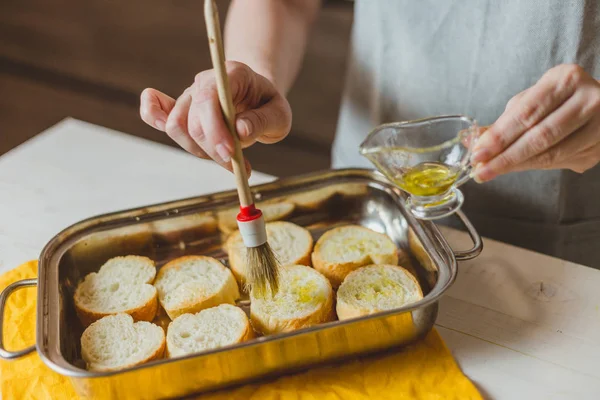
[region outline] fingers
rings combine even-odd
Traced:
[[[512,172],[516,172],[530,170],[559,169],[569,169],[578,173],[582,173],[598,164],[600,160],[600,143],[596,143],[596,144],[571,156],[567,159],[563,159],[559,161],[554,161],[550,165],[548,160],[552,159],[557,156],[544,153],[529,160],[515,168]]]
[[[574,69],[566,72],[555,68],[544,75],[539,82],[516,99],[481,138],[475,146],[474,153],[472,159],[474,163],[486,162],[505,150],[524,133],[536,125],[573,95],[581,79],[579,71]]]
[[[187,127],[188,137],[211,158],[229,171],[233,171],[231,159],[234,151],[233,139],[225,123],[219,101],[216,85],[211,83],[203,85],[198,85],[191,90],[191,99],[187,122]],[[246,160],[244,160],[247,173],[249,177],[251,173],[251,164]]]
[[[506,108],[505,106],[505,111],[511,109],[514,107],[527,91],[529,89],[525,89],[527,90],[522,91],[516,95],[511,98],[507,103]]]
[[[168,117],[166,125],[166,132],[177,144],[190,153],[201,158],[208,158],[206,152],[188,135],[188,115],[190,106],[192,99],[188,89],[177,99],[176,103]]]
[[[190,137],[214,160],[226,168],[231,170],[230,163],[234,148],[233,144],[233,140],[224,120],[219,101],[215,83],[206,85],[195,85],[192,90],[192,99],[189,110],[188,121],[188,129]]]
[[[580,129],[562,142],[546,151],[516,166],[509,172],[514,172],[532,169],[570,169],[576,172],[583,172],[595,164],[588,166],[594,156],[596,157],[596,162],[600,158],[600,154],[597,149],[600,143],[600,122],[595,121]]]
[[[207,159],[212,158],[229,171],[232,171],[231,158],[227,161],[218,158],[214,150],[210,147],[203,148],[195,139],[203,135],[204,129],[201,124],[190,129],[189,116],[193,99],[191,94],[192,90],[188,88],[177,101],[170,114],[166,126],[166,131],[169,136],[184,149],[190,153],[198,157]],[[249,177],[251,172],[251,167],[249,162],[245,159],[245,167]],[[192,129],[195,133],[195,138],[191,134]]]
[[[488,181],[499,175],[509,172],[516,166],[527,161],[531,158],[547,152],[551,148],[584,125],[590,118],[590,111],[585,108],[586,96],[583,92],[578,92],[570,98],[557,109],[519,137],[503,152],[486,163],[477,167],[475,173],[480,181]]]
[[[141,93],[140,102],[140,115],[143,121],[149,125],[161,131],[165,131],[167,119],[176,102],[173,98],[161,92],[151,88],[147,88]]]
[[[220,106],[214,70],[200,72],[192,85],[176,101],[153,89],[147,89],[142,94],[140,113],[144,121],[158,129],[165,130],[172,139],[187,151],[203,158],[211,158],[224,167],[231,171],[232,167],[231,161],[234,150],[234,139],[229,130]],[[257,74],[244,64],[236,62],[226,63],[232,97],[236,111],[236,129],[242,147],[246,147],[256,142],[273,143],[282,139],[289,133],[291,125],[291,111],[288,102],[267,79]],[[245,161],[246,168],[250,173],[250,165]]]
[[[291,128],[291,112],[288,101],[278,94],[272,100],[258,108],[245,111],[239,114],[236,121],[236,128],[239,135],[245,144],[252,143],[256,141],[267,144],[279,142],[287,136]]]

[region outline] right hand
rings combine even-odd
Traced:
[[[166,133],[186,151],[201,158],[211,158],[231,172],[231,159],[233,152],[233,140],[226,126],[219,102],[214,70],[207,70],[197,74],[193,83],[176,100],[157,90],[150,88],[144,90],[141,95],[140,113],[142,120],[151,126]],[[226,65],[233,102],[236,109],[236,129],[243,148],[247,147],[258,141],[267,144],[275,143],[286,137],[290,130],[292,116],[289,104],[285,98],[267,78],[254,72],[251,68],[242,63],[229,61]],[[246,161],[246,167],[249,172],[251,167]]]

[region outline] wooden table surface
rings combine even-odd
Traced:
[[[466,374],[474,381],[487,399],[600,399],[600,271],[494,241],[484,239],[484,251],[478,258],[460,264],[458,279],[441,302],[437,328]],[[61,229],[80,220],[97,214],[224,190],[232,188],[234,180],[228,173],[210,162],[197,159],[173,148],[136,138],[76,120],[68,119],[49,129],[32,140],[0,157],[0,274],[38,256],[45,243]],[[469,240],[464,233],[444,228],[443,232],[455,249],[469,246]],[[275,178],[254,171],[250,182],[257,185]]]

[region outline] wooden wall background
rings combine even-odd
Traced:
[[[167,136],[148,127],[139,119],[139,93],[146,87],[158,88],[175,97],[186,87],[197,72],[211,67],[204,29],[201,0],[84,0],[1,0],[0,5],[0,155],[64,118],[70,116],[166,144],[173,144]],[[344,74],[348,40],[352,19],[352,2],[326,1],[309,43],[308,53],[300,76],[289,97],[294,113],[293,133],[280,145],[255,145],[246,154],[257,170],[284,176],[328,167],[331,142],[335,129]],[[229,1],[221,0],[219,6],[223,16]]]

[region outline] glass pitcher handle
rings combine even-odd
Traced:
[[[454,187],[458,187],[462,185],[472,178],[473,171],[474,169],[473,165],[469,163],[469,165],[462,171],[461,176],[455,183]],[[488,128],[489,130],[489,126],[490,125],[486,126],[477,127],[476,124],[473,128],[477,130],[476,137],[479,138]]]
[[[456,188],[462,185],[472,178],[472,175],[474,168],[470,163],[462,172],[460,177],[457,180],[454,185],[455,189]]]

